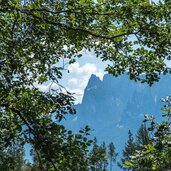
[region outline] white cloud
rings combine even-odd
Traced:
[[[76,100],[75,101],[76,104],[80,103],[82,99],[84,93],[83,89],[75,88],[77,89],[71,89],[67,88],[68,91],[74,94],[72,95],[74,96]]]
[[[47,85],[44,85],[40,84],[42,85],[38,84],[33,85],[41,91],[46,92],[48,88]]]
[[[81,66],[80,65],[77,61],[76,63],[72,63],[74,64],[69,65],[68,69],[70,73],[71,74],[75,76],[81,76],[79,75],[84,76],[88,76],[86,75],[91,76],[89,75],[94,74],[100,77],[100,79],[102,79],[104,74],[103,75],[103,71],[97,69],[96,65],[91,63],[86,63],[85,65]]]
[[[43,92],[47,92],[51,90],[49,89],[56,89],[61,88],[62,92],[65,93],[66,93],[66,90],[73,94],[73,95],[75,98],[75,103],[77,104],[81,102],[84,92],[84,90],[80,88],[76,88],[72,89],[68,88],[64,89],[58,85],[54,83],[54,84],[49,83],[49,84],[46,85],[40,84],[35,83],[34,86],[39,89],[39,90]],[[71,82],[75,84],[74,81],[72,81],[77,79],[72,78],[74,79],[68,80]],[[79,87],[77,86],[75,85],[75,87]]]
[[[85,86],[86,88],[90,75],[89,77],[85,77],[85,78],[79,80],[79,87],[85,89]]]
[[[79,63],[75,62],[77,63],[74,63],[70,65],[69,65],[68,69],[71,74],[76,74],[79,67]]]
[[[47,92],[51,89],[58,89],[59,87],[60,86],[55,83],[52,84],[52,83],[47,84],[47,85],[35,83],[34,86],[39,89],[39,90],[43,92]]]
[[[100,78],[102,81],[104,74],[104,72],[100,71],[96,73],[96,76]]]
[[[83,94],[83,90],[78,88],[77,89],[73,89],[71,90],[67,88],[67,90],[68,90],[72,93],[76,94],[78,96],[82,96]]]
[[[69,65],[68,69],[70,73],[76,75],[81,75],[79,74],[84,75],[88,75],[92,73],[95,73],[97,70],[96,66],[94,65],[96,64],[87,63],[81,67],[77,61],[76,63]]]
[[[77,85],[78,83],[77,79],[76,78],[72,78],[68,80],[68,83],[73,85]]]
[[[73,93],[75,98],[76,98],[75,103],[81,103],[84,92],[84,90],[86,87],[89,79],[92,74],[94,74],[100,78],[102,80],[104,73],[102,69],[98,69],[96,64],[90,63],[86,63],[83,65],[81,65],[77,62],[68,66],[68,70],[70,71],[68,76],[69,76],[68,80],[66,80],[66,82],[64,85],[69,92]],[[40,91],[47,92],[51,89],[56,89],[61,88],[60,86],[54,83],[49,83],[45,85],[44,83],[43,85],[41,84],[35,83],[34,86],[38,88],[39,88]]]
[[[72,92],[76,91],[76,96],[75,94],[76,100],[76,101],[80,103],[82,99],[84,90],[86,86],[91,75],[94,74],[100,78],[101,79],[103,78],[104,72],[102,70],[98,69],[96,65],[91,63],[87,63],[82,66],[77,62],[76,63],[69,65],[68,69],[70,73],[70,79],[68,81],[68,87],[70,87],[70,92]]]
[[[79,52],[83,55],[81,56],[85,56],[87,59],[87,57],[90,58],[94,58],[96,56],[94,51],[92,50],[90,51],[84,48]]]
[[[166,60],[164,61],[167,66],[167,67],[171,67],[171,61],[170,60]]]

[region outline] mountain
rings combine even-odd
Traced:
[[[161,120],[161,113],[160,109],[163,105],[160,101],[161,98],[166,96],[170,94],[171,90],[171,76],[169,75],[163,76],[162,74],[160,81],[156,83],[151,87],[149,85],[145,84],[138,83],[130,80],[127,74],[125,74],[118,77],[114,77],[108,74],[103,76],[103,80],[101,80],[96,76],[92,74],[85,89],[83,98],[82,103],[75,106],[77,110],[77,114],[73,117],[69,116],[68,120],[69,119],[67,127],[76,131],[77,130],[86,125],[88,125],[94,130],[92,133],[92,137],[96,136],[100,144],[103,140],[108,143],[112,141],[115,144],[117,151],[121,153],[124,146],[127,141],[129,128],[134,134],[142,123],[144,114],[153,114],[157,120]]]

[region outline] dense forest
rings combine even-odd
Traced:
[[[160,74],[171,74],[171,68],[166,64],[171,58],[171,4],[169,0],[156,1],[144,0],[57,0],[0,0],[0,110],[0,170],[4,171],[21,169],[28,170],[34,166],[33,170],[50,171],[75,171],[98,170],[106,170],[108,161],[112,170],[112,163],[116,161],[117,151],[112,143],[106,146],[105,144],[99,145],[96,142],[89,139],[90,129],[88,126],[80,130],[78,134],[66,129],[61,123],[67,114],[75,114],[76,112],[73,107],[75,98],[67,89],[60,84],[65,66],[73,63],[82,56],[82,50],[94,51],[96,57],[109,62],[105,70],[114,76],[118,76],[122,74],[127,73],[132,81],[138,81],[152,86],[156,81],[160,81]],[[145,116],[145,121],[150,123],[149,131],[152,131],[152,137],[148,141],[145,136],[141,139],[141,132],[146,128],[142,126],[140,131],[137,135],[137,140],[133,141],[131,133],[129,131],[129,139],[124,151],[122,160],[119,164],[123,169],[134,170],[158,170],[170,168],[171,143],[170,126],[170,95],[163,100],[166,104],[162,109],[163,115],[166,119],[158,124],[152,116]],[[29,164],[23,159],[25,143],[30,145],[33,158],[33,163]],[[41,85],[47,82],[51,83],[48,92],[41,91],[36,85]],[[132,148],[131,152],[128,151]]]

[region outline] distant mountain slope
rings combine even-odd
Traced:
[[[160,82],[156,83],[151,87],[145,84],[138,83],[133,81],[130,81],[127,75],[123,75],[118,77],[114,77],[106,73],[102,81],[94,75],[92,75],[85,90],[83,99],[81,104],[75,106],[78,112],[78,114],[73,117],[69,117],[69,119],[67,127],[77,130],[87,124],[93,129],[92,136],[96,136],[100,142],[104,141],[108,142],[112,141],[116,145],[116,149],[121,152],[127,140],[127,135],[129,128],[133,133],[139,128],[141,123],[142,123],[144,114],[154,114],[157,119],[161,119],[161,113],[160,108],[162,107],[162,103],[160,102],[160,98],[167,96],[171,93],[171,75],[162,76]]]

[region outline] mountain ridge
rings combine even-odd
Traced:
[[[105,74],[102,81],[96,76],[92,74],[90,78],[86,88],[85,89],[83,99],[81,104],[74,105],[78,113],[73,120],[73,117],[69,118],[69,121],[67,126],[69,129],[78,130],[88,124],[94,131],[92,133],[92,139],[95,135],[99,142],[105,141],[107,143],[112,142],[116,145],[116,150],[121,153],[128,138],[128,132],[129,128],[134,134],[138,130],[143,121],[145,114],[152,114],[159,120],[161,120],[161,113],[160,109],[162,106],[160,99],[170,94],[171,90],[171,75],[165,75],[167,76],[162,75],[160,82],[155,83],[152,87],[148,85],[137,82],[131,81],[128,76],[125,74],[118,77],[114,77],[108,74]]]

